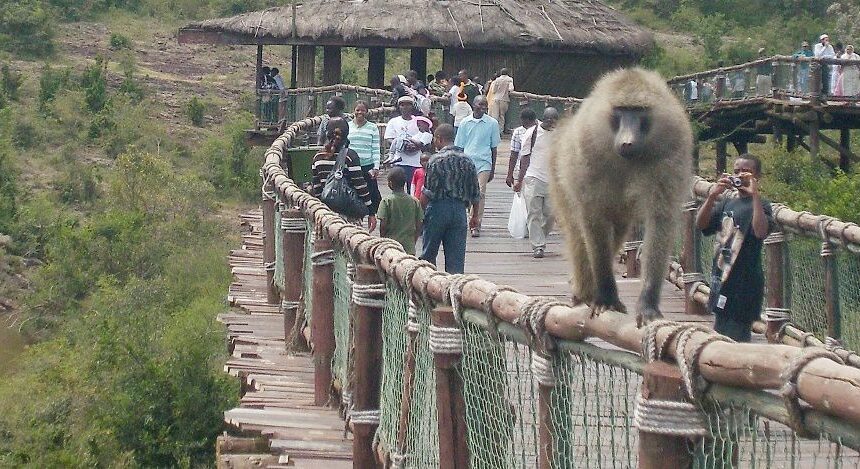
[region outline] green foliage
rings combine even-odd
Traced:
[[[18,101],[20,96],[19,95],[20,88],[23,82],[23,75],[20,73],[12,70],[8,64],[3,64],[0,68],[0,76],[1,74],[0,83],[2,83],[2,91],[9,100]]]
[[[122,49],[129,49],[132,45],[132,41],[126,36],[122,34],[118,33],[111,33],[110,37],[109,42],[111,49],[117,50]]]
[[[12,165],[12,149],[10,144],[0,136],[0,233],[8,233],[16,212],[17,197],[16,172]],[[0,118],[4,117],[9,112],[0,111]]]
[[[194,126],[201,127],[204,121],[205,105],[195,96],[187,103],[185,110],[186,114]]]
[[[64,165],[65,169],[56,182],[56,187],[60,201],[67,204],[83,204],[93,203],[101,195],[100,184],[102,177],[98,167],[88,164],[80,163],[75,157],[67,159]]]
[[[43,112],[47,112],[49,103],[51,103],[60,91],[67,88],[70,82],[71,70],[67,68],[56,69],[46,63],[41,70],[39,83],[40,85],[38,97],[39,110]]]
[[[85,69],[81,78],[80,86],[84,92],[87,109],[91,112],[96,113],[102,110],[107,103],[108,97],[106,78],[107,61],[103,57],[98,56],[93,64],[88,65]]]
[[[220,133],[209,138],[203,143],[195,154],[195,158],[200,164],[209,181],[215,189],[225,193],[236,193],[247,200],[253,200],[258,191],[259,178],[258,171],[261,161],[252,157],[251,149],[245,138],[245,130],[249,128],[253,121],[253,117],[246,112],[233,117],[225,124],[223,129]]]
[[[48,55],[53,51],[54,23],[50,10],[39,0],[16,0],[0,2],[0,49],[5,50],[27,56],[39,57]]]

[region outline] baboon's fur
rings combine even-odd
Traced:
[[[661,316],[658,307],[661,287],[676,234],[682,201],[689,193],[692,152],[692,132],[686,112],[659,74],[638,68],[613,71],[601,78],[573,117],[561,123],[555,133],[551,157],[550,185],[556,219],[566,239],[567,254],[573,267],[571,282],[574,300],[590,304],[594,315],[611,308],[626,313],[626,309],[619,299],[613,272],[613,260],[634,223],[642,222],[645,231],[641,257],[643,287],[637,303],[637,319],[640,323]],[[613,108],[648,108],[652,127],[646,132],[644,152],[635,160],[624,159],[616,152],[613,144],[615,135],[610,123]]]

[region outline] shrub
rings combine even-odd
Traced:
[[[48,112],[48,104],[52,102],[59,92],[63,89],[67,88],[70,80],[71,70],[67,68],[59,69],[53,68],[46,63],[41,70],[39,84],[40,84],[38,100],[39,104],[39,110],[43,112]]]
[[[38,127],[29,116],[21,112],[15,118],[12,131],[12,141],[18,148],[25,149],[31,148],[37,144],[40,136]]]
[[[109,40],[110,48],[114,50],[125,49],[129,49],[132,45],[132,41],[126,36],[122,34],[118,33],[112,33]]]
[[[5,95],[9,100],[16,101],[19,99],[19,91],[23,81],[23,75],[11,69],[8,64],[3,64],[2,68],[0,68],[0,74],[2,74],[1,82],[2,80],[2,89]]]
[[[96,113],[102,110],[107,103],[108,97],[106,79],[106,72],[107,62],[103,57],[98,56],[93,64],[88,65],[85,69],[81,78],[81,87],[85,94],[85,101],[90,112]]]
[[[14,217],[16,213],[17,194],[17,190],[15,174],[11,159],[12,155],[12,150],[9,144],[0,139],[0,234],[6,234],[10,233]]]
[[[201,127],[204,121],[205,106],[201,100],[200,101],[195,95],[188,103],[186,106],[186,114],[194,126]]]
[[[49,12],[45,9],[40,0],[17,0],[0,2],[0,48],[27,56],[45,56],[53,52],[54,22]]]
[[[66,162],[63,171],[57,181],[56,188],[59,194],[59,199],[65,203],[92,203],[100,196],[99,184],[101,180],[101,175],[98,167],[88,164],[82,164],[73,159]]]

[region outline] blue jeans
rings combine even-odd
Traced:
[[[465,202],[454,199],[432,200],[426,209],[423,226],[421,259],[432,262],[435,266],[440,244],[444,247],[445,271],[449,273],[464,273],[466,242],[468,226]]]
[[[401,168],[404,170],[406,177],[406,182],[405,193],[412,195],[412,189],[411,184],[414,172],[418,169],[417,167],[402,165],[394,165]]]

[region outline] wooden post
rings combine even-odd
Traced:
[[[814,160],[818,159],[819,155],[820,142],[819,125],[819,119],[816,114],[816,119],[808,123],[809,131],[809,147],[810,157]]]
[[[306,45],[297,46],[296,85],[298,87],[310,87],[315,85],[315,47]]]
[[[401,454],[408,454],[409,450],[407,446],[407,433],[409,424],[412,400],[413,395],[416,360],[416,341],[419,327],[418,318],[411,314],[413,310],[411,306],[407,325],[408,341],[407,346],[402,388],[403,389],[398,424],[398,430],[396,444],[397,451]]]
[[[339,84],[342,80],[342,65],[341,67],[342,60],[341,47],[337,46],[323,46],[323,85],[330,85]]]
[[[640,262],[638,258],[639,247],[641,246],[641,239],[637,239],[636,230],[633,230],[629,241],[625,242],[624,246],[625,256],[626,278],[638,278],[640,274]]]
[[[738,155],[742,155],[748,153],[748,143],[745,139],[741,141],[737,141],[733,142],[733,144],[735,148]]]
[[[256,119],[255,128],[259,130],[259,124],[261,117],[262,96],[259,94],[262,87],[262,67],[263,45],[259,44],[257,47],[255,67],[255,94],[256,100],[255,115]]]
[[[715,97],[715,101],[720,101],[725,97],[726,89],[726,76],[721,73],[716,75]]]
[[[370,47],[368,50],[368,87],[373,88],[382,88],[386,85],[385,74],[385,64],[386,60],[385,53],[385,48],[381,47]]]
[[[321,406],[329,404],[331,400],[332,372],[331,364],[335,346],[334,327],[334,286],[333,282],[334,260],[334,254],[331,241],[322,236],[317,236],[315,241],[314,248],[316,258],[313,262],[313,278],[311,335],[314,346],[313,350],[314,372],[314,405]]]
[[[297,84],[297,73],[298,51],[297,46],[293,45],[291,48],[291,69],[290,88],[296,88]]]
[[[839,278],[836,246],[828,241],[823,241],[821,249],[821,256],[823,261],[824,273],[824,285],[825,307],[827,318],[827,330],[828,336],[837,339],[841,339],[841,316],[839,292]]]
[[[809,76],[808,80],[809,84],[809,88],[810,104],[814,106],[821,103],[823,87],[822,80],[822,66],[823,66],[819,60],[812,60],[809,65]]]
[[[378,413],[373,418],[365,414],[376,412],[380,409],[380,395],[382,363],[382,307],[384,300],[385,288],[384,281],[374,265],[362,264],[357,266],[352,305],[355,313],[354,326],[355,378],[353,393],[353,459],[355,467],[368,468],[379,467],[373,448],[374,436],[379,424]]]
[[[718,176],[726,172],[727,164],[727,144],[726,140],[721,139],[716,141],[716,175]]]
[[[701,268],[700,241],[701,233],[696,225],[696,217],[698,204],[694,198],[685,209],[684,214],[684,218],[685,226],[681,257],[680,261],[684,273],[685,311],[687,314],[704,315],[708,314],[706,307],[695,300],[694,296],[696,285],[704,280],[701,276],[702,269]]]
[[[426,81],[427,69],[427,48],[412,48],[410,51],[410,69],[416,71],[418,75],[418,79],[422,81]]]
[[[436,386],[440,469],[464,469],[469,467],[469,458],[466,431],[464,390],[461,376],[456,368],[459,364],[462,354],[445,351],[432,350],[434,354],[434,363],[436,370]],[[438,328],[456,328],[457,324],[451,307],[436,307],[431,313],[431,324]]]
[[[691,460],[688,448],[688,439],[684,437],[652,433],[640,430],[639,434],[638,469],[686,468],[690,467]],[[679,371],[676,367],[664,362],[657,361],[646,364],[644,368],[642,391],[644,398],[649,399],[675,401],[684,401],[682,378]]]
[[[552,368],[552,357],[532,351],[532,370],[538,385],[538,469],[551,469],[555,460],[554,441],[553,436],[555,432],[553,425],[552,406],[552,395],[556,382]]]
[[[840,147],[846,150],[850,150],[850,128],[844,128],[840,130]],[[839,166],[842,171],[847,173],[850,169],[850,158],[848,153],[844,151],[840,151],[839,162]]]
[[[266,277],[266,295],[267,303],[272,304],[278,304],[280,300],[280,295],[274,281],[275,265],[275,205],[274,186],[272,181],[264,179],[263,184],[262,209],[263,221],[263,259]]]
[[[766,276],[767,293],[766,308],[786,309],[786,292],[787,272],[786,257],[787,247],[785,234],[781,232],[773,232],[764,241],[768,261]],[[765,336],[769,342],[776,344],[779,340],[779,332],[784,324],[789,321],[788,317],[772,317],[766,314],[767,326]]]
[[[285,344],[289,349],[301,342],[295,340],[301,336],[298,328],[302,326],[296,323],[297,311],[300,304],[304,281],[305,239],[307,235],[306,222],[300,210],[296,209],[286,209],[281,212],[281,225],[283,230],[282,245],[284,264],[284,275],[285,279],[282,303],[284,322]]]

